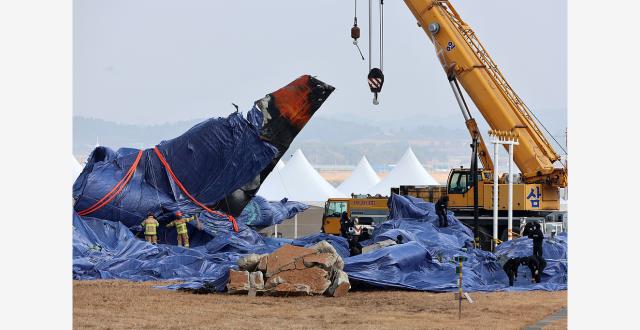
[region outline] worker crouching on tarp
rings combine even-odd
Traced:
[[[184,247],[189,248],[189,240],[187,226],[186,224],[194,219],[194,217],[183,217],[182,212],[178,211],[174,214],[176,215],[176,219],[170,222],[166,227],[176,227],[177,235],[177,246],[182,246],[184,242]]]
[[[503,265],[503,269],[507,275],[509,279],[509,286],[513,286],[514,285],[514,281],[517,277],[518,271],[519,266],[522,264],[526,264],[527,258],[521,258],[517,257],[515,258],[511,258]]]
[[[157,228],[159,225],[159,223],[155,218],[152,213],[148,213],[147,217],[141,224],[144,229],[145,240],[150,243],[153,244],[157,244]]]
[[[529,268],[531,272],[531,277],[532,277],[531,281],[535,283],[541,283],[541,277],[542,273],[546,267],[547,264],[545,259],[543,257],[535,255],[530,256],[526,259],[526,263]]]
[[[448,227],[447,212],[449,199],[447,195],[445,195],[438,199],[438,200],[435,205],[435,207],[436,213],[439,219],[439,227]]]

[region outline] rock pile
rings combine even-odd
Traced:
[[[323,294],[329,296],[338,297],[346,295],[350,287],[347,274],[343,271],[344,263],[341,257],[327,241],[322,241],[307,248],[289,245],[285,245],[270,254],[251,254],[239,259],[237,263],[239,270],[231,270],[227,287],[229,293],[280,295],[286,296],[297,295],[316,295]]]

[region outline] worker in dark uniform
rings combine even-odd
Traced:
[[[447,227],[448,225],[447,216],[448,202],[449,200],[447,195],[444,196],[443,195],[440,199],[439,198],[435,205],[436,213],[439,219],[439,227]]]
[[[503,269],[506,273],[509,279],[509,286],[513,286],[514,282],[514,281],[517,277],[518,271],[519,266],[522,264],[526,264],[526,262],[527,258],[521,258],[517,257],[515,258],[511,258],[503,265]]]
[[[369,229],[365,227],[366,228],[362,228],[362,231],[358,240],[358,241],[362,241],[370,239],[370,236]]]
[[[343,212],[341,216],[340,223],[340,228],[341,236],[347,238],[348,238],[348,229],[350,226],[350,220],[348,216],[347,212]]]
[[[535,255],[541,257],[543,256],[543,251],[542,247],[544,236],[543,232],[542,232],[540,223],[535,222],[534,229],[530,234],[529,238],[533,239],[533,255]]]
[[[348,241],[349,245],[350,256],[353,256],[358,255],[362,253],[362,246],[358,241],[358,236],[356,235],[349,235]]]
[[[521,234],[522,237],[527,237],[532,238],[531,235],[535,227],[534,226],[533,222],[527,222],[525,225],[523,230]]]
[[[541,282],[541,275],[547,265],[546,261],[543,257],[535,255],[531,255],[526,259],[526,263],[530,270],[532,278],[532,282],[539,283]]]

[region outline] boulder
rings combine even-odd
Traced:
[[[245,270],[251,272],[257,271],[256,270],[256,269],[260,261],[263,256],[266,256],[266,254],[262,255],[254,254],[250,254],[245,256],[244,256],[237,260],[237,264],[240,269],[241,270]]]
[[[272,253],[267,260],[266,275],[267,278],[282,271],[290,270],[295,269],[295,260],[300,257],[315,253],[315,251],[311,249],[289,245],[288,244],[281,247]]]
[[[333,266],[336,268],[341,270],[344,269],[344,263],[341,257],[337,252],[333,246],[329,243],[327,241],[323,240],[313,245],[308,247],[308,248],[313,250],[317,252],[318,253],[329,253],[335,256],[336,256],[336,261],[335,261]]]
[[[282,283],[277,286],[271,290],[267,292],[269,295],[280,296],[292,296],[311,295],[311,290],[308,285],[300,284]]]
[[[267,266],[268,260],[269,255],[266,254],[261,257],[259,262],[257,266],[257,271],[259,271],[265,273],[266,273]]]
[[[331,285],[327,289],[324,294],[329,296],[336,297],[341,297],[347,294],[347,293],[351,287],[349,281],[347,273],[342,270],[335,269],[333,273]]]
[[[327,241],[322,241],[309,248],[300,247],[289,245],[284,245],[269,255],[252,254],[241,257],[237,262],[240,270],[230,270],[227,288],[230,293],[247,293],[251,296],[258,294],[285,296],[324,294],[328,296],[338,297],[343,296],[348,292],[350,286],[347,274],[343,271],[344,263],[342,259],[333,247]]]
[[[308,285],[312,294],[323,294],[324,292],[331,284],[328,272],[317,267],[313,267],[300,270],[296,269],[292,270],[283,271],[273,276],[268,278],[265,284],[265,288],[268,289],[273,288],[285,283]]]
[[[312,267],[317,266],[323,269],[328,270],[335,264],[337,255],[329,253],[317,253],[310,255],[305,256],[302,258],[305,267]]]
[[[227,284],[227,288],[230,293],[246,293],[250,289],[250,285],[249,272],[247,271],[237,271],[230,268],[229,277],[229,281]]]
[[[251,288],[255,288],[256,290],[260,291],[264,290],[264,282],[263,273],[259,271],[255,272],[251,272],[249,276],[250,286]]]

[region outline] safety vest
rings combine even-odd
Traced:
[[[156,235],[157,233],[157,228],[159,225],[158,221],[154,218],[152,217],[148,217],[142,222],[142,226],[144,226],[145,230],[145,235]]]
[[[194,217],[189,217],[191,218],[185,218],[174,220],[173,223],[174,223],[178,234],[187,234],[187,227],[186,223],[194,219]]]

